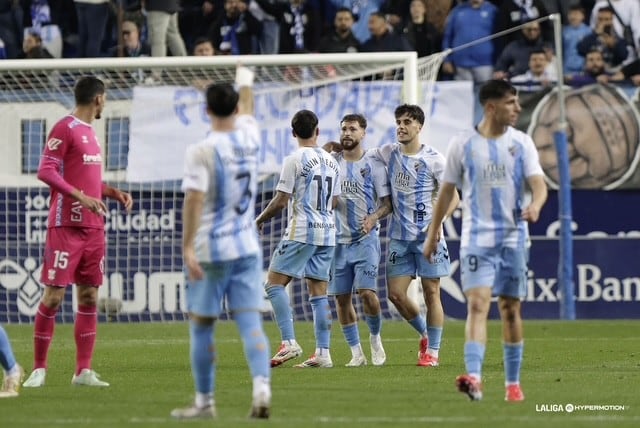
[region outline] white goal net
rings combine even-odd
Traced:
[[[49,201],[49,190],[35,177],[46,138],[52,126],[73,108],[73,85],[80,75],[95,74],[107,82],[107,103],[102,119],[93,122],[103,150],[104,177],[107,182],[133,194],[135,205],[130,215],[110,201],[106,220],[107,251],[106,270],[99,297],[122,303],[102,313],[103,319],[122,322],[180,320],[185,318],[184,282],[180,249],[182,195],[179,190],[184,147],[203,138],[209,127],[203,107],[202,88],[213,81],[233,81],[237,57],[162,58],[0,61],[0,124],[3,134],[0,152],[0,322],[17,323],[32,322],[43,288],[39,281]],[[433,82],[441,57],[418,62],[414,52],[367,54],[242,56],[242,64],[255,69],[256,115],[262,127],[263,147],[261,152],[263,175],[257,209],[261,210],[271,199],[283,157],[296,148],[289,124],[292,114],[302,108],[312,109],[320,118],[321,143],[338,139],[339,121],[347,113],[363,113],[368,120],[366,148],[395,141],[394,108],[403,102],[429,104]],[[284,213],[265,225],[263,238],[264,270],[285,226],[286,218]],[[288,287],[297,319],[312,319],[305,287],[297,280]],[[73,320],[76,293],[68,292],[60,313],[61,322]],[[394,316],[387,302],[385,284],[381,268],[380,291],[385,317]]]

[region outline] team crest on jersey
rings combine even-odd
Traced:
[[[422,162],[417,162],[417,160],[414,164],[414,169],[415,171],[419,171],[423,166]]]
[[[50,138],[47,142],[47,147],[50,151],[54,151],[58,149],[58,148],[63,142],[62,140],[55,138]]]
[[[55,280],[56,274],[56,270],[54,269],[49,269],[47,273],[48,280],[52,281]]]
[[[517,152],[517,147],[515,145],[508,147],[508,152],[512,155],[510,156],[515,156]]]
[[[81,140],[83,144],[88,144],[89,142],[88,137],[86,135],[82,135]]]
[[[370,166],[366,166],[360,169],[360,173],[363,178],[370,174],[371,172]]]

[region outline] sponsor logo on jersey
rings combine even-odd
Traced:
[[[58,148],[63,142],[62,140],[55,138],[50,138],[47,142],[47,147],[50,151],[54,151],[58,149]]]
[[[94,154],[96,155],[84,154],[82,155],[84,164],[101,164],[102,162],[102,157],[100,153]]]

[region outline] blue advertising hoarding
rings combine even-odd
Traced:
[[[140,321],[185,320],[184,279],[180,252],[181,240],[181,195],[172,191],[142,191],[132,193],[137,207],[131,214],[126,214],[115,205],[110,205],[106,224],[108,248],[105,278],[99,294],[122,300],[122,309],[112,320]],[[574,193],[574,217],[577,233],[593,236],[574,240],[574,273],[577,318],[640,318],[640,270],[637,259],[640,254],[640,233],[632,207],[637,192],[621,192],[584,191]],[[46,226],[48,194],[46,189],[9,188],[0,194],[0,222],[3,226],[3,244],[0,250],[0,322],[32,322],[42,291],[39,279]],[[525,317],[531,319],[559,319],[557,282],[558,243],[555,232],[557,211],[555,197],[552,193],[538,224],[532,225],[533,241],[527,294],[523,308]],[[459,283],[458,242],[454,237],[460,229],[457,219],[448,240],[453,263],[453,274],[442,282],[442,299],[447,317],[464,318],[467,312]],[[298,281],[291,285],[297,319],[310,319],[305,287]],[[385,317],[397,317],[397,313],[385,297],[384,258],[381,262],[380,296]],[[60,315],[63,321],[72,321],[73,293],[67,293],[67,303]],[[383,258],[387,254],[383,238]],[[493,307],[491,317],[498,317]]]

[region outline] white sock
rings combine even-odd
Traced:
[[[264,393],[270,400],[271,396],[271,388],[270,379],[266,377],[262,376],[257,376],[253,378],[253,398],[257,397]]]
[[[213,406],[214,404],[213,394],[211,393],[204,393],[196,392],[195,401],[195,403],[196,407],[200,408],[204,408]]]
[[[362,356],[363,354],[363,350],[360,343],[359,343],[356,345],[350,346],[351,352],[352,352],[352,356],[355,357]]]

